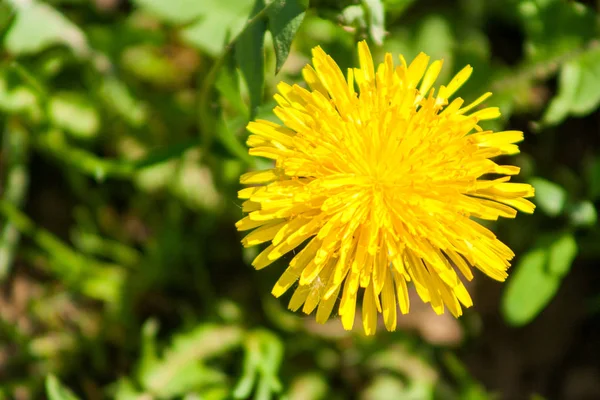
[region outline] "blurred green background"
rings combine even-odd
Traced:
[[[600,237],[596,210],[600,202],[600,2],[548,0],[363,1],[233,0],[0,0],[0,399],[270,399],[595,399],[600,398]],[[503,117],[486,128],[524,130],[522,153],[506,161],[523,169],[519,179],[535,185],[537,213],[491,225],[493,229],[517,254],[508,282],[500,285],[479,273],[469,287],[476,305],[460,319],[437,315],[416,298],[394,334],[380,329],[375,338],[344,331],[338,318],[320,326],[310,317],[286,311],[287,299],[275,300],[269,293],[286,260],[258,273],[248,264],[259,249],[242,250],[234,224],[242,215],[236,195],[240,173],[269,164],[247,156],[245,124],[255,116],[270,119],[276,82],[301,82],[300,69],[310,61],[310,48],[320,44],[344,69],[356,63],[356,41],[367,38],[378,63],[386,50],[412,59],[420,50],[445,61],[441,84],[466,64],[474,66],[474,75],[458,94],[468,102],[486,91],[495,92],[488,104],[500,107]]]

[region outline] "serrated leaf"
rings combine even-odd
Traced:
[[[557,184],[542,178],[534,178],[529,182],[534,186],[536,195],[534,201],[540,208],[543,211],[551,217],[558,216],[562,211],[566,202],[567,194],[563,187]]]
[[[264,36],[267,26],[266,21],[260,20],[255,22],[252,26],[246,27],[235,43],[235,55],[236,61],[239,66],[249,91],[251,110],[251,118],[255,113],[257,108],[262,101],[264,84],[265,78],[263,49],[264,45]],[[256,0],[254,7],[250,15],[251,18],[260,12],[265,6],[264,0]]]
[[[361,3],[366,15],[369,30],[369,34],[374,43],[378,45],[382,45],[385,34],[385,18],[384,5],[381,0],[361,0]]]
[[[61,384],[59,380],[53,375],[48,375],[45,382],[46,394],[49,400],[78,400],[78,397],[73,394],[70,389]]]
[[[303,20],[307,6],[307,2],[303,0],[275,0],[273,4],[269,6],[268,13],[269,29],[273,37],[274,46],[276,57],[276,73],[278,73],[287,58],[295,35]]]
[[[30,2],[15,2],[16,14],[16,19],[5,36],[4,45],[8,52],[16,55],[37,53],[53,45],[62,44],[69,46],[78,54],[82,54],[88,50],[86,38],[81,30],[50,5],[44,3]]]
[[[549,125],[555,125],[561,122],[569,115],[582,116],[591,112],[597,108],[600,104],[600,90],[596,90],[600,85],[600,49],[597,48],[590,51],[586,52],[564,64],[560,70],[558,82],[558,92],[557,96],[553,98],[542,118],[543,123]]]

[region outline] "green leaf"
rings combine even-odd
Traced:
[[[534,249],[522,256],[515,268],[516,269],[509,280],[502,298],[502,312],[506,321],[512,325],[519,326],[527,324],[537,316],[553,298],[557,291],[563,278],[569,271],[578,251],[577,243],[571,233],[559,233],[551,234],[541,238]]]
[[[378,45],[382,45],[385,34],[385,18],[384,5],[382,0],[361,0],[361,3],[367,18],[367,23],[369,30],[369,34],[374,43]]]
[[[187,75],[181,71],[165,53],[160,47],[151,45],[140,45],[127,48],[121,55],[121,63],[124,70],[134,75],[141,80],[145,81],[154,85],[170,88],[180,86],[184,83]]]
[[[157,320],[152,318],[148,320],[143,324],[141,332],[141,355],[137,369],[138,379],[142,380],[142,377],[154,368],[159,364],[159,360],[156,341],[159,326]]]
[[[259,330],[248,335],[245,342],[245,355],[243,367],[242,376],[235,388],[233,392],[234,398],[239,399],[248,398],[252,392],[252,388],[256,385],[256,390],[255,394],[252,398],[263,400],[270,399],[273,393],[278,393],[283,389],[277,376],[283,355],[283,345],[280,339],[269,331]]]
[[[243,33],[239,36],[235,44],[235,55],[236,61],[240,68],[245,81],[248,87],[251,107],[251,116],[254,116],[255,112],[262,101],[264,84],[265,78],[263,49],[264,45],[264,36],[267,25],[265,21],[261,19],[252,25],[244,29]],[[250,15],[251,18],[260,12],[265,6],[264,0],[256,0],[254,7]]]
[[[149,391],[160,397],[169,397],[180,396],[195,387],[209,385],[224,382],[225,378],[220,372],[203,365],[203,361],[224,353],[239,345],[242,339],[242,333],[239,328],[231,326],[223,326],[203,324],[188,332],[175,336],[172,343],[159,360],[154,361],[150,353],[149,360],[140,371],[139,379],[145,390]]]
[[[100,127],[100,119],[96,110],[86,97],[77,92],[63,92],[55,95],[49,100],[48,108],[50,119],[53,124],[71,134],[79,138],[88,139],[95,137]]]
[[[124,83],[113,76],[109,76],[103,77],[100,85],[98,93],[105,104],[108,108],[117,114],[133,127],[139,127],[146,123],[148,111],[147,106],[133,96],[128,88]]]
[[[14,20],[16,14],[14,8],[7,2],[0,2],[0,40],[1,42],[10,25]]]
[[[13,0],[17,13],[16,19],[5,37],[4,46],[8,52],[16,55],[37,53],[53,45],[62,44],[68,46],[78,54],[83,55],[89,50],[85,36],[81,30],[48,4],[35,2],[18,2]]]
[[[248,150],[238,139],[236,133],[236,127],[234,124],[237,122],[237,128],[241,128],[245,125],[240,124],[234,118],[227,120],[225,118],[221,118],[218,122],[217,129],[218,136],[219,141],[228,152],[231,155],[235,157],[249,165],[255,165],[255,159],[249,155]]]
[[[78,400],[78,397],[73,394],[69,389],[62,385],[58,379],[53,375],[48,375],[45,382],[46,394],[49,400]]]
[[[171,0],[167,1],[161,0],[134,0],[133,2],[139,7],[145,11],[159,18],[163,21],[175,24],[183,24],[191,22],[199,17],[203,14],[207,8],[210,8],[211,3],[218,3],[218,1],[210,0],[206,1],[188,0]]]
[[[543,123],[549,125],[555,125],[563,121],[568,115],[583,116],[588,114],[598,108],[600,104],[600,90],[596,90],[600,85],[600,48],[594,48],[593,50],[586,52],[564,64],[560,71],[558,83],[558,92],[557,96],[553,98],[542,118]]]
[[[524,25],[526,33],[526,40],[525,49],[529,60],[534,62],[547,60],[557,56],[565,55],[569,52],[580,50],[584,43],[597,37],[598,31],[598,22],[594,11],[580,3],[560,0],[524,0],[519,3],[519,13]]]
[[[581,201],[574,204],[569,207],[569,219],[571,224],[576,227],[592,227],[596,225],[597,219],[597,212],[595,207],[593,203],[588,200],[584,200],[586,201]]]
[[[553,240],[549,248],[548,263],[547,269],[550,274],[562,277],[566,275],[570,269],[572,263],[578,252],[577,244],[572,234],[567,233],[557,237],[553,237]]]
[[[212,56],[216,56],[221,53],[225,45],[227,37],[235,37],[241,30],[246,23],[253,4],[253,0],[204,0],[196,3],[203,7],[202,14],[195,22],[187,26],[180,31],[180,35],[183,40],[190,45]],[[170,3],[162,1],[166,6]]]
[[[215,82],[215,87],[223,97],[234,108],[236,112],[248,118],[248,108],[242,100],[240,93],[239,76],[236,67],[234,57],[230,54],[228,54],[223,66],[220,71]]]
[[[120,378],[116,383],[111,385],[110,390],[110,398],[117,400],[138,400],[144,396],[144,393],[138,391],[135,384],[127,378]]]
[[[41,105],[39,93],[33,88],[29,86],[23,85],[14,86],[10,84],[9,74],[0,70],[0,110],[12,114],[25,114],[28,118],[37,122],[42,118],[43,113]]]
[[[542,311],[545,306],[554,296],[560,284],[560,279],[547,273],[546,268],[548,260],[548,253],[546,249],[535,249],[522,256],[515,268],[512,276],[507,283],[506,287],[502,300],[502,312],[505,320],[510,324],[516,326],[522,326],[529,322]]]
[[[308,5],[306,1],[300,0],[275,0],[273,4],[269,7],[268,13],[269,29],[272,34],[273,38],[276,57],[276,73],[278,73],[288,56],[294,37],[304,18],[305,12]]]
[[[567,194],[563,187],[557,184],[541,178],[534,178],[529,182],[534,186],[536,194],[534,200],[537,206],[548,215],[552,217],[558,216],[562,211],[565,205]]]

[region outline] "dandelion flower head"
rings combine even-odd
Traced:
[[[325,323],[336,306],[344,328],[353,329],[357,303],[362,301],[362,322],[366,335],[375,334],[379,313],[388,331],[396,328],[398,308],[401,313],[409,313],[408,287],[413,285],[420,298],[440,314],[447,308],[456,318],[462,314],[462,306],[471,307],[472,301],[457,272],[470,281],[473,277],[472,266],[498,281],[504,281],[514,253],[489,230],[471,218],[496,221],[499,217],[514,218],[518,210],[531,214],[535,206],[525,198],[533,196],[535,190],[528,184],[509,182],[511,176],[519,173],[519,167],[498,164],[490,158],[520,152],[516,144],[524,138],[520,131],[487,132],[479,126],[480,121],[497,118],[501,113],[495,106],[472,111],[492,94],[486,93],[466,106],[461,98],[450,98],[470,76],[472,69],[469,65],[436,91],[433,87],[442,67],[442,59],[429,64],[430,58],[421,52],[409,65],[401,55],[399,65],[395,65],[391,54],[387,52],[383,63],[375,67],[367,44],[361,41],[358,45],[359,68],[348,69],[346,77],[332,58],[319,47],[313,49],[312,66],[303,67],[303,76],[309,89],[280,82],[274,112],[283,124],[258,119],[248,124],[250,154],[274,160],[273,168],[243,174],[241,184],[252,185],[239,192],[246,216],[236,224],[239,231],[250,231],[241,242],[246,247],[271,242],[253,261],[255,269],[261,269],[280,259],[286,260],[287,267],[271,291],[277,297],[294,287],[288,308],[311,314],[316,308],[316,321]]]

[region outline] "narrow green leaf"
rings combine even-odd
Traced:
[[[157,319],[151,318],[143,324],[141,332],[141,354],[138,366],[137,367],[137,378],[141,381],[145,375],[159,364],[159,359],[157,350],[156,339],[159,327]]]
[[[264,45],[264,36],[267,26],[267,22],[261,19],[243,31],[238,38],[235,44],[235,53],[236,61],[240,68],[245,81],[248,87],[251,107],[251,117],[255,114],[256,110],[262,101],[264,84],[265,78],[263,49]],[[250,15],[250,19],[265,8],[264,0],[256,0],[254,7]]]
[[[268,10],[269,29],[272,33],[276,57],[276,73],[278,73],[288,56],[294,37],[304,18],[305,12],[308,6],[307,1],[301,0],[275,0]]]
[[[58,379],[53,375],[48,375],[45,382],[46,394],[49,400],[78,400],[78,397],[73,394],[69,389],[62,385]]]
[[[557,184],[542,178],[534,178],[529,182],[535,187],[536,195],[534,199],[535,203],[548,215],[552,217],[557,216],[561,213],[565,205],[567,194],[563,187]]]

